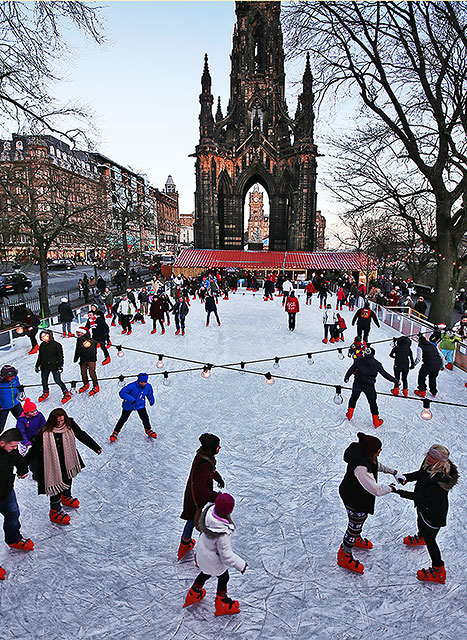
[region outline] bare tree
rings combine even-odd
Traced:
[[[41,280],[40,293],[42,316],[50,315],[48,295],[47,254],[52,247],[65,243],[71,246],[75,243],[89,243],[90,239],[98,237],[104,217],[102,187],[98,179],[88,179],[77,173],[55,166],[40,155],[41,150],[40,146],[32,151],[20,162],[1,162],[0,167],[0,230],[4,243],[17,246],[20,238],[30,244],[39,263]]]
[[[465,3],[437,2],[301,2],[288,5],[285,18],[285,28],[291,55],[300,55],[309,50],[313,57],[318,104],[322,105],[329,95],[340,96],[350,93],[358,96],[360,108],[356,118],[359,122],[352,143],[367,151],[370,158],[376,158],[383,177],[383,188],[372,194],[368,190],[375,180],[362,179],[361,202],[396,206],[399,215],[409,222],[415,234],[434,251],[437,261],[436,287],[429,319],[438,322],[451,316],[462,267],[467,264],[467,257],[460,252],[461,241],[467,230],[467,7]],[[413,200],[422,197],[432,205],[435,224],[434,234],[429,236],[414,211]],[[357,180],[365,164],[361,162],[352,168]]]
[[[62,59],[67,51],[63,34],[71,25],[98,43],[104,41],[100,33],[99,8],[85,2],[71,1],[69,2],[0,2],[0,124],[9,130],[13,121],[18,130],[27,129],[28,134],[46,131],[65,134],[70,141],[85,132],[81,127],[66,128],[64,121],[68,115],[74,122],[82,120],[86,116],[82,107],[58,104],[51,92],[51,84],[59,79],[54,68],[56,61]],[[90,128],[87,122],[86,129]]]

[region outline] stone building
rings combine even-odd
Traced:
[[[257,183],[249,193],[249,211],[247,237],[247,241],[250,248],[263,248],[264,240],[268,239],[269,229],[269,217],[265,215],[263,197],[263,193],[260,189]]]
[[[316,160],[318,153],[314,140],[313,81],[308,57],[305,64],[302,89],[294,119],[290,117],[285,98],[284,54],[280,21],[280,2],[236,2],[236,24],[234,28],[231,61],[231,81],[230,98],[225,115],[219,98],[215,115],[213,111],[214,98],[211,89],[212,82],[206,53],[201,83],[199,127],[199,143],[196,148],[195,246],[201,248],[243,248],[244,202],[250,188],[257,182],[267,191],[270,205],[269,226],[269,250],[314,250],[317,244],[316,209]]]

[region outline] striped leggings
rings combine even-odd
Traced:
[[[354,545],[357,538],[360,536],[364,523],[368,516],[368,514],[364,512],[358,512],[353,510],[346,506],[348,517],[348,526],[343,538],[343,543],[342,545],[345,553],[351,554]]]

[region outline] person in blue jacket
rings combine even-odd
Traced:
[[[146,433],[150,437],[157,438],[156,432],[151,429],[149,418],[145,404],[146,396],[150,405],[153,406],[155,402],[152,385],[148,381],[148,373],[141,373],[137,375],[137,380],[125,386],[120,390],[119,395],[123,399],[122,408],[122,413],[110,437],[110,441],[114,442],[117,438],[123,426],[128,419],[132,411],[137,411],[142,422]]]
[[[10,365],[4,365],[0,371],[0,434],[4,430],[9,411],[10,411],[17,420],[23,411],[23,409],[19,398],[20,392],[19,388],[20,386],[17,369]]]

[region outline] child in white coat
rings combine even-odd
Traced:
[[[202,600],[206,596],[206,591],[203,587],[206,581],[213,575],[217,576],[218,580],[215,604],[215,616],[240,613],[239,602],[227,597],[227,585],[229,578],[228,566],[233,567],[243,574],[246,570],[247,564],[243,559],[233,552],[231,548],[230,537],[235,528],[230,516],[233,510],[235,502],[233,497],[226,493],[218,495],[214,504],[208,503],[201,513],[198,526],[201,532],[198,542],[196,556],[196,562],[201,571],[187,594],[183,608]]]

